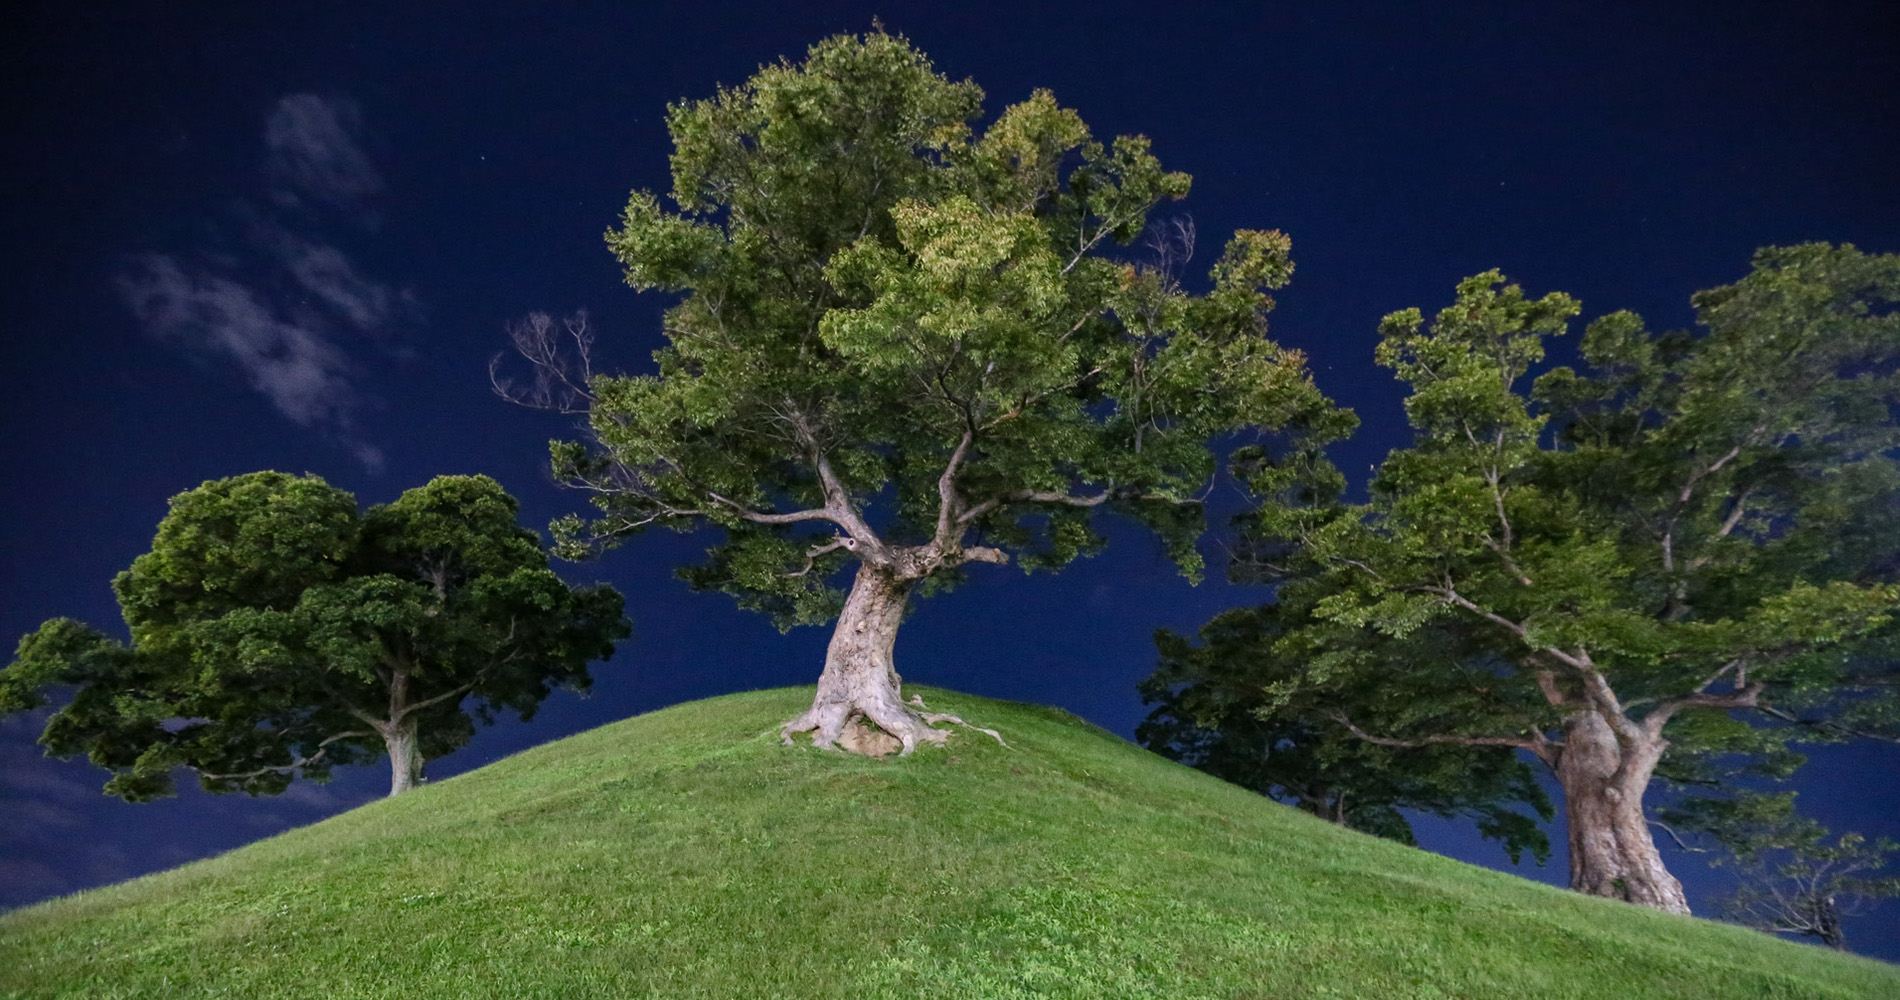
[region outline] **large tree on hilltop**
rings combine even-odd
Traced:
[[[203,484],[174,498],[151,548],[112,582],[133,640],[128,646],[72,619],[55,619],[21,640],[15,661],[0,673],[0,711],[44,705],[51,690],[77,689],[47,723],[41,742],[55,756],[83,754],[114,773],[106,792],[139,802],[171,793],[175,768],[191,769],[209,792],[281,793],[297,775],[323,781],[334,767],[389,755],[392,796],[421,781],[424,761],[458,749],[502,708],[529,719],[554,686],[586,688],[589,661],[607,658],[628,630],[620,595],[608,588],[573,589],[554,574],[534,533],[518,526],[516,502],[488,477],[441,477],[359,514],[354,498],[317,478],[261,472]]]
[[[905,752],[946,735],[901,698],[892,646],[912,593],[953,585],[971,562],[1056,568],[1100,545],[1091,517],[1111,509],[1153,527],[1185,573],[1198,573],[1199,494],[1218,468],[1209,438],[1252,426],[1338,434],[1352,422],[1312,388],[1301,356],[1266,339],[1264,317],[1291,270],[1288,240],[1276,232],[1238,232],[1213,268],[1213,291],[1191,296],[1176,281],[1182,241],[1148,265],[1112,258],[1104,251],[1141,235],[1152,207],[1187,193],[1187,175],[1164,171],[1139,135],[1104,147],[1046,91],[1006,109],[979,134],[980,89],[942,77],[903,39],[880,33],[822,41],[802,64],[767,65],[745,84],[670,109],[675,210],[638,191],[607,240],[634,288],[686,293],[666,315],[655,375],[565,377],[588,414],[592,443],[556,444],[553,463],[561,480],[594,493],[598,515],[559,526],[573,551],[619,542],[649,526],[723,528],[724,538],[687,578],[773,615],[782,627],[838,619],[811,710],[784,725],[784,739],[808,730],[819,747],[891,740]],[[546,371],[560,364],[543,324],[518,331],[517,344]]]
[[[1590,324],[1581,343],[1582,369],[1554,368],[1526,392],[1522,380],[1579,307],[1560,292],[1532,300],[1493,272],[1467,279],[1427,331],[1417,309],[1387,316],[1376,356],[1413,389],[1406,405],[1416,442],[1385,459],[1365,504],[1343,503],[1344,478],[1313,451],[1240,456],[1264,501],[1250,526],[1244,571],[1280,581],[1280,602],[1257,610],[1275,662],[1303,667],[1257,678],[1253,714],[1265,720],[1309,720],[1320,710],[1341,733],[1390,749],[1456,746],[1521,750],[1546,766],[1564,793],[1572,888],[1680,913],[1688,905],[1653,843],[1644,798],[1654,779],[1707,786],[1739,766],[1783,774],[1800,760],[1785,748],[1790,739],[1894,735],[1894,625],[1900,554],[1900,258],[1816,244],[1760,251],[1743,281],[1692,297],[1703,333],[1652,336],[1634,314],[1616,313]]]

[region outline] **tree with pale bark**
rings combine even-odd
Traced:
[[[1702,331],[1655,336],[1630,312],[1594,321],[1582,337],[1580,367],[1558,367],[1523,385],[1579,306],[1560,292],[1533,299],[1492,271],[1466,280],[1428,329],[1416,308],[1386,316],[1376,357],[1412,388],[1406,407],[1415,438],[1377,468],[1366,504],[1344,501],[1345,479],[1318,452],[1245,452],[1237,459],[1263,499],[1242,549],[1240,573],[1279,583],[1280,601],[1251,613],[1271,620],[1273,660],[1302,668],[1257,680],[1257,717],[1327,715],[1337,733],[1392,750],[1456,746],[1518,751],[1546,767],[1563,793],[1572,889],[1680,913],[1689,907],[1654,842],[1645,808],[1653,782],[1709,786],[1740,767],[1785,773],[1798,761],[1787,744],[1803,739],[1895,736],[1894,618],[1900,587],[1900,258],[1815,243],[1760,251],[1745,279],[1692,297]]]
[[[517,525],[517,502],[486,476],[439,478],[361,513],[353,497],[315,477],[262,472],[210,482],[174,497],[151,548],[112,582],[132,640],[128,645],[72,619],[54,619],[21,640],[15,660],[0,675],[0,710],[36,709],[69,688],[72,695],[49,718],[40,742],[57,757],[82,754],[114,774],[105,791],[140,802],[172,793],[176,769],[188,769],[211,792],[279,793],[298,777],[326,781],[334,767],[389,756],[392,796],[421,782],[425,760],[452,752],[504,708],[527,720],[554,687],[587,688],[589,661],[606,659],[628,631],[620,595],[609,588],[573,588],[553,573],[537,536]]]
[[[517,344],[545,377],[511,395],[586,411],[590,440],[554,446],[556,477],[593,495],[597,512],[556,526],[572,555],[619,543],[651,526],[722,531],[708,561],[684,572],[693,586],[727,592],[786,626],[837,620],[812,706],[783,727],[784,740],[809,731],[816,746],[885,751],[944,741],[947,717],[905,702],[892,656],[911,598],[960,583],[972,564],[1054,569],[1102,545],[1094,518],[1111,510],[1153,528],[1184,573],[1200,572],[1201,496],[1219,468],[1210,439],[1252,427],[1338,434],[1352,422],[1312,387],[1302,356],[1266,339],[1265,315],[1291,271],[1288,240],[1277,232],[1237,232],[1212,269],[1212,291],[1191,295],[1178,281],[1192,228],[1176,226],[1159,251],[1116,252],[1143,234],[1150,210],[1187,193],[1188,176],[1164,170],[1140,135],[1098,143],[1077,115],[1040,90],[978,129],[982,93],[974,83],[949,81],[902,38],[879,32],[822,41],[802,63],[768,65],[743,84],[670,109],[674,205],[637,191],[607,239],[633,287],[677,293],[653,374],[592,375],[581,327],[564,365],[557,328],[539,319],[517,331]]]

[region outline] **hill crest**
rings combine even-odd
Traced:
[[[1900,968],[1732,928],[1577,895],[1344,830],[1151,754],[1063,711],[919,688],[932,707],[1002,731],[1009,748],[961,728],[947,746],[882,760],[779,745],[776,725],[811,696],[809,687],[743,693],[671,707],[534,748],[488,766],[208,860],[0,916],[0,996],[467,997],[685,997],[955,996],[960,997],[1853,997],[1900,995]]]

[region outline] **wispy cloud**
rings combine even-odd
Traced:
[[[303,239],[288,232],[280,232],[274,240],[274,256],[296,285],[335,315],[338,320],[364,333],[374,333],[415,314],[419,310],[413,294],[367,278],[360,274],[346,255],[335,246]]]
[[[267,119],[264,138],[269,157],[269,169],[279,197],[295,198],[298,192],[340,206],[350,206],[383,190],[383,182],[355,137],[360,129],[360,113],[354,102],[310,94],[293,94],[280,100]]]
[[[227,361],[288,420],[342,442],[369,468],[380,468],[383,453],[360,433],[360,414],[375,402],[362,389],[355,349],[379,346],[391,333],[421,315],[415,295],[365,274],[323,229],[331,208],[358,222],[368,219],[369,199],[385,187],[358,140],[360,114],[350,101],[299,93],[282,99],[267,117],[264,132],[267,208],[241,201],[237,215],[248,221],[230,246],[197,248],[193,253],[157,252],[132,256],[116,282],[123,298],[149,334],[197,356]]]
[[[278,317],[272,306],[250,287],[202,269],[190,273],[174,256],[153,254],[142,257],[134,268],[120,278],[120,288],[137,317],[159,338],[196,350],[221,355],[235,361],[253,387],[266,395],[280,412],[303,427],[343,426],[359,400],[349,377],[349,362],[343,351],[321,333]]]

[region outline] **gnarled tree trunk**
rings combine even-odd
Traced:
[[[781,738],[791,745],[793,733],[812,732],[812,745],[821,748],[846,750],[881,757],[895,751],[910,755],[919,743],[942,744],[950,733],[931,724],[938,722],[965,723],[951,714],[925,712],[920,698],[906,705],[901,693],[901,679],[894,666],[893,647],[909,596],[919,578],[900,570],[862,562],[828,647],[826,661],[811,708],[782,727]],[[871,723],[876,729],[865,729],[859,721]]]
[[[1682,915],[1690,912],[1679,882],[1667,870],[1656,847],[1644,813],[1643,795],[1667,742],[1640,734],[1620,740],[1608,721],[1595,711],[1585,710],[1570,715],[1564,722],[1565,742],[1555,769],[1565,797],[1572,890],[1618,899]]]

